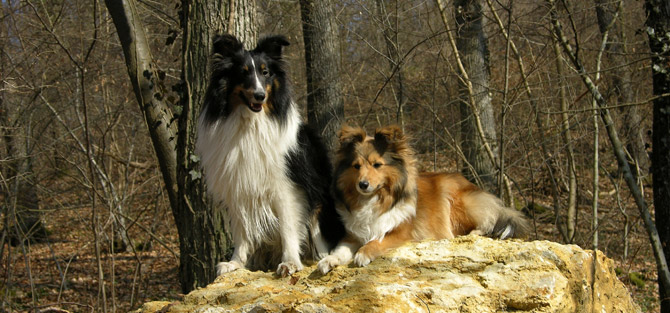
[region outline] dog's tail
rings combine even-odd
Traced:
[[[498,217],[489,236],[502,239],[513,238],[520,238],[527,237],[530,231],[530,226],[528,221],[521,212],[505,207],[500,207],[499,210]]]
[[[469,194],[464,197],[464,204],[467,209],[469,215],[475,223],[476,228],[473,232],[479,234],[501,239],[514,238],[522,238],[528,236],[530,232],[530,225],[528,221],[522,213],[511,208],[505,207],[501,200],[495,196],[485,191],[478,190]]]

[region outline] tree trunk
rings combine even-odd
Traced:
[[[206,197],[204,182],[201,178],[201,169],[194,151],[195,147],[197,123],[209,79],[209,59],[213,37],[218,33],[231,33],[247,44],[255,44],[257,37],[255,23],[256,13],[255,0],[209,1],[198,1],[182,0],[182,6],[185,20],[182,22],[184,34],[183,40],[182,79],[181,101],[182,111],[179,118],[179,135],[177,141],[177,166],[178,202],[173,211],[180,236],[180,279],[184,292],[203,286],[213,281],[216,276],[216,264],[224,260],[230,246],[226,234],[222,207],[212,204]],[[222,19],[220,12],[229,12],[229,20]]]
[[[344,117],[343,101],[340,74],[341,70],[340,46],[337,25],[335,21],[335,3],[331,0],[301,0],[300,4],[305,50],[305,57],[307,77],[307,108],[308,122],[316,131],[320,133],[326,145],[330,150],[334,149],[336,134]]]
[[[6,183],[0,184],[0,194],[4,194],[5,198],[1,213],[5,216],[6,222],[3,231],[12,244],[17,245],[26,240],[35,241],[41,241],[47,237],[47,231],[42,222],[32,164],[31,145],[32,147],[31,121],[26,119],[30,119],[32,115],[24,113],[25,106],[20,103],[10,103],[9,92],[5,91],[5,67],[6,63],[4,52],[0,57],[0,134],[3,139],[6,152],[2,168],[2,176]],[[2,38],[8,38],[6,35],[7,29],[3,28]],[[0,44],[0,51],[4,51],[4,39]],[[4,242],[0,241],[0,245],[4,245]]]
[[[608,94],[615,94],[619,104],[629,104],[635,102],[634,93],[632,89],[631,66],[623,66],[628,64],[625,48],[623,31],[620,26],[622,24],[614,20],[618,5],[623,5],[621,1],[617,3],[613,3],[609,0],[596,0],[596,11],[599,29],[603,36],[607,31],[608,41],[606,47],[606,55],[612,69],[608,76],[611,76],[612,81],[612,85]],[[635,163],[640,170],[639,176],[644,176],[648,173],[650,165],[650,160],[645,148],[644,128],[642,128],[642,121],[637,106],[625,106],[620,109],[623,115],[621,130],[622,136],[625,140],[625,144],[633,159],[631,163]],[[612,105],[616,105],[615,101],[607,101]]]
[[[667,48],[670,44],[670,0],[646,0],[645,5],[648,18],[646,23],[650,49],[652,54],[652,65],[653,93],[657,98],[653,101],[652,166],[654,204],[656,216],[655,221],[666,258],[670,253],[670,122],[670,97],[666,96],[670,93],[670,52]],[[659,273],[659,297],[661,301],[661,312],[666,313],[670,312],[670,286],[664,284],[660,279],[661,275]]]
[[[18,125],[6,126],[8,120],[17,121],[6,117],[4,112],[15,111],[8,108],[5,99],[0,99],[0,125],[4,130],[4,135],[7,158],[2,175],[7,178],[8,184],[2,184],[3,188],[6,186],[10,189],[2,191],[7,197],[3,206],[8,219],[7,230],[8,237],[12,245],[18,245],[26,241],[39,242],[46,239],[48,233],[42,222],[32,163],[32,157],[30,153],[30,142],[29,125]]]
[[[480,3],[476,0],[458,0],[454,2],[455,9],[457,33],[456,44],[464,68],[468,75],[460,80],[462,84],[460,93],[461,97],[460,110],[463,121],[461,129],[461,146],[467,160],[472,166],[474,173],[465,167],[463,171],[466,177],[474,181],[478,176],[484,187],[491,190],[496,188],[496,170],[495,166],[485,150],[482,138],[478,132],[475,115],[479,116],[485,139],[489,144],[494,155],[498,154],[496,142],[495,118],[489,91],[489,52],[487,46],[487,40],[482,23],[482,12]],[[470,90],[465,86],[468,78],[473,88]],[[468,104],[474,101],[474,107]]]
[[[181,106],[177,124],[171,110],[165,101],[164,78],[153,61],[144,28],[138,16],[134,0],[106,0],[106,4],[114,22],[123,49],[129,76],[140,107],[144,113],[167,191],[180,238],[180,266],[179,275],[182,289],[184,293],[209,283],[215,278],[215,265],[222,260],[228,248],[222,209],[211,205],[207,200],[197,158],[194,153],[196,123],[208,81],[209,56],[212,39],[216,33],[232,29],[234,35],[250,44],[254,44],[256,37],[256,9],[254,0],[202,1],[182,0],[182,22],[183,32]]]
[[[556,63],[559,85],[559,100],[562,113],[561,131],[563,143],[566,147],[568,184],[568,202],[565,221],[557,217],[557,226],[564,238],[565,242],[569,243],[573,243],[576,230],[577,206],[577,178],[572,135],[570,129],[570,125],[568,111],[568,102],[565,84],[563,79],[567,76],[564,69],[564,60],[561,52],[560,45],[556,39],[554,42],[554,49],[556,56]]]

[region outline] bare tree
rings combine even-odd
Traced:
[[[644,129],[638,107],[632,103],[636,102],[632,86],[632,75],[630,66],[624,66],[629,63],[626,49],[623,30],[620,21],[621,17],[617,20],[617,12],[622,10],[623,1],[613,2],[609,0],[596,0],[596,11],[599,30],[603,35],[607,32],[606,54],[611,70],[604,75],[612,78],[611,88],[604,93],[608,96],[612,95],[616,97],[607,97],[610,103],[623,105],[620,110],[623,115],[621,128],[621,133],[632,160],[636,175],[645,176],[649,170],[650,160],[645,148]]]
[[[181,100],[177,119],[166,98],[168,91],[164,83],[165,74],[156,67],[142,22],[139,18],[134,0],[115,1],[107,0],[106,5],[114,21],[124,53],[128,72],[138,103],[144,114],[161,170],[179,233],[180,245],[180,279],[183,291],[187,292],[199,286],[204,286],[215,278],[215,265],[223,259],[229,247],[225,231],[222,208],[210,204],[205,197],[205,192],[197,157],[194,152],[196,122],[208,80],[209,56],[212,39],[216,33],[231,32],[246,42],[256,41],[255,2],[250,0],[208,1],[193,1],[185,0],[181,2],[183,35],[182,42],[182,83],[180,87]]]
[[[541,117],[539,101],[538,97],[534,94],[530,85],[530,78],[523,59],[524,55],[519,50],[509,34],[510,30],[506,28],[500,16],[494,6],[491,0],[487,0],[487,3],[497,24],[514,55],[518,65],[520,77],[524,91],[530,104],[530,108],[533,112],[535,124],[539,133],[543,134],[547,132]],[[568,237],[564,227],[558,227],[561,208],[560,196],[557,179],[555,173],[556,171],[554,161],[551,156],[545,140],[539,139],[540,150],[544,159],[542,163],[546,167],[549,178],[555,215],[555,223],[564,239]],[[509,4],[509,18],[511,18],[512,13],[512,1]],[[502,146],[501,148],[501,158],[504,157]]]
[[[461,129],[461,146],[467,160],[473,166],[474,172],[465,171],[466,176],[473,180],[478,176],[486,188],[494,189],[496,185],[496,170],[494,162],[486,152],[483,141],[487,141],[491,147],[491,151],[494,155],[498,155],[496,141],[496,125],[489,87],[489,75],[490,77],[488,42],[483,26],[483,17],[481,5],[478,0],[454,0],[456,31],[456,46],[465,71],[468,75],[460,77],[463,84],[460,92],[461,102],[460,106],[461,116],[464,120]],[[481,127],[482,137],[478,128]],[[470,84],[471,88],[465,86]]]
[[[656,261],[659,280],[662,291],[670,290],[670,273],[665,255],[664,243],[652,218],[626,157],[623,146],[614,125],[606,100],[599,91],[583,64],[582,60],[575,52],[564,34],[562,25],[559,20],[555,0],[548,0],[551,7],[550,12],[553,33],[571,62],[582,81],[598,105],[600,115],[607,132],[619,168],[634,199],[645,225]],[[670,29],[667,23],[670,11],[670,5],[666,0],[663,4],[656,2],[647,4],[647,12],[656,10],[656,15],[650,15],[648,22],[654,31],[661,30],[663,34],[667,33]],[[653,46],[659,41],[650,37],[652,51],[667,53],[663,48],[663,44],[667,44],[666,39],[661,39],[661,47]],[[662,71],[667,67],[660,67],[656,66],[651,66]],[[658,83],[658,76],[654,75],[654,84]],[[666,62],[665,58],[660,58],[660,62]],[[667,84],[662,88],[668,88],[667,81],[662,81]],[[668,73],[662,73],[666,78]],[[661,176],[665,181],[667,176]],[[660,54],[657,54],[658,63]],[[667,153],[662,157],[667,158]],[[665,115],[667,112],[659,112]],[[662,224],[664,228],[667,224]]]
[[[4,231],[9,236],[4,239],[9,239],[14,245],[19,244],[26,240],[39,241],[46,238],[47,232],[41,220],[40,205],[36,189],[36,179],[33,169],[33,155],[34,145],[33,132],[37,122],[34,115],[36,94],[29,98],[11,97],[13,87],[7,86],[8,72],[14,70],[9,66],[14,64],[13,60],[9,60],[12,49],[7,48],[9,37],[9,23],[3,23],[0,38],[0,133],[4,142],[4,157],[1,175],[0,192],[4,197],[5,202],[2,207],[8,223],[4,223]],[[8,14],[12,11],[11,4],[2,2],[1,6],[3,14]],[[3,240],[0,244],[4,244]]]
[[[403,128],[405,123],[404,114],[406,110],[407,98],[403,71],[402,67],[404,59],[402,55],[401,46],[401,42],[399,37],[400,29],[400,0],[391,1],[385,0],[375,0],[377,15],[380,20],[379,25],[381,28],[380,36],[386,48],[385,58],[389,66],[390,72],[393,77],[391,77],[393,93],[397,109],[396,112],[396,123],[400,124]]]
[[[652,166],[654,202],[656,217],[656,225],[666,258],[670,255],[670,214],[670,61],[670,35],[670,0],[646,0],[645,7],[648,17],[646,22],[648,39],[652,57],[652,65],[653,93],[656,97],[653,102],[653,132],[652,137],[653,143]],[[661,303],[661,312],[666,313],[670,312],[670,284],[659,268],[659,295]]]
[[[576,232],[577,204],[577,177],[575,159],[575,154],[573,144],[572,132],[570,128],[570,118],[568,110],[568,99],[564,80],[567,76],[564,67],[564,59],[558,41],[554,41],[553,45],[556,56],[556,65],[558,77],[559,100],[562,113],[561,116],[561,132],[563,143],[566,148],[568,184],[568,201],[565,221],[558,220],[557,227],[566,229],[560,232],[564,235],[565,242],[572,243]]]
[[[305,61],[307,73],[307,103],[308,123],[320,133],[327,147],[332,150],[335,146],[336,134],[344,117],[343,101],[340,76],[341,66],[339,35],[338,26],[335,21],[335,2],[330,0],[301,0],[300,4],[305,52]]]

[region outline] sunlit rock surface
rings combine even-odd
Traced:
[[[313,264],[291,277],[279,278],[269,272],[254,272],[239,270],[220,277],[206,288],[196,290],[187,295],[179,302],[152,302],[146,304],[137,312],[474,312],[640,312],[624,285],[616,278],[612,261],[599,252],[594,260],[593,252],[571,245],[563,245],[546,241],[502,241],[472,235],[450,240],[414,243],[402,247],[362,268],[342,266],[325,275],[321,275]]]

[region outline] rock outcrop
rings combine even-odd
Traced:
[[[254,272],[239,270],[220,277],[207,287],[193,291],[178,302],[154,302],[145,304],[138,312],[448,312],[608,312],[640,312],[626,288],[617,278],[613,268],[613,262],[600,252],[585,251],[575,245],[563,245],[546,241],[502,241],[471,235],[450,240],[414,243],[402,247],[362,268],[342,266],[323,276],[313,265],[290,277],[278,278],[270,272]]]

